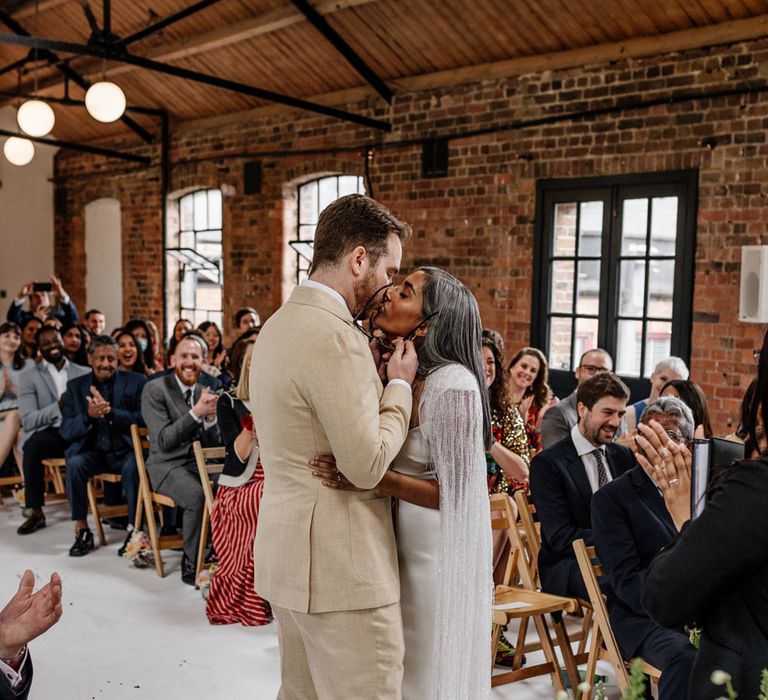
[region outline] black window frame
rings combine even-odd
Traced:
[[[553,257],[554,235],[553,229],[555,205],[560,203],[602,200],[608,205],[603,208],[603,229],[601,256],[597,344],[616,358],[619,299],[619,272],[621,259],[633,258],[645,261],[645,279],[643,328],[652,317],[647,318],[649,259],[659,260],[665,256],[651,256],[649,242],[651,216],[649,211],[645,255],[629,256],[621,254],[621,224],[623,217],[622,201],[636,197],[651,198],[678,195],[678,225],[674,256],[675,266],[670,354],[681,357],[689,366],[690,360],[693,310],[698,192],[698,170],[676,170],[653,173],[571,179],[547,179],[537,181],[534,247],[534,268],[531,316],[531,342],[548,356],[550,323],[550,299],[552,288],[550,274]],[[550,382],[556,394],[562,398],[575,388],[573,348],[575,337],[571,334],[571,366],[569,370],[550,369]],[[651,392],[648,378],[620,375],[632,391],[632,401],[644,398]],[[642,376],[646,342],[642,342],[641,371]],[[578,239],[573,258],[584,259],[578,253]]]

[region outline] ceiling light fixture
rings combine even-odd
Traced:
[[[30,140],[23,138],[14,136],[7,139],[4,144],[3,149],[5,155],[9,162],[17,166],[24,166],[31,162],[35,154],[34,144]]]
[[[43,137],[47,135],[52,131],[55,121],[55,115],[52,108],[47,103],[37,99],[32,99],[25,102],[18,108],[17,115],[17,122],[20,129],[25,133],[34,137]]]
[[[126,106],[126,99],[123,91],[117,84],[107,81],[101,81],[89,86],[85,96],[85,104],[88,112],[95,120],[105,123],[114,122],[124,114]]]

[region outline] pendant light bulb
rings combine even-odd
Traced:
[[[3,149],[5,155],[9,162],[17,166],[23,166],[28,164],[33,158],[35,154],[34,144],[27,139],[13,136],[7,139],[4,144]]]
[[[37,99],[32,99],[23,103],[19,108],[17,112],[17,122],[21,130],[28,135],[35,137],[43,137],[49,134],[53,128],[55,121],[55,115],[53,109],[47,103]]]
[[[120,87],[114,83],[107,81],[101,81],[90,86],[85,95],[85,104],[88,112],[95,120],[105,123],[114,122],[122,116],[126,107],[126,99],[124,93]]]

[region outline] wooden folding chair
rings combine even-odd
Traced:
[[[587,662],[586,677],[590,683],[594,677],[597,661],[604,660],[609,661],[614,670],[622,695],[629,686],[628,668],[631,662],[625,662],[622,657],[610,623],[604,598],[596,578],[603,575],[602,567],[597,561],[597,554],[593,546],[587,547],[581,538],[572,543],[577,560],[594,612],[594,619],[591,643]],[[643,672],[651,678],[657,684],[662,672],[653,666],[643,662]],[[582,700],[589,700],[592,690],[582,693]]]
[[[574,599],[543,593],[536,589],[528,567],[523,561],[521,539],[510,497],[506,494],[495,494],[490,497],[491,524],[493,530],[505,530],[510,542],[510,561],[515,563],[522,586],[514,587],[500,585],[496,587],[494,598],[491,650],[491,663],[493,668],[497,643],[501,628],[513,619],[522,620],[533,619],[546,662],[522,668],[523,643],[519,641],[512,670],[492,676],[491,683],[495,686],[537,676],[550,674],[555,690],[564,690],[562,671],[557,658],[545,615],[549,613],[573,612],[578,609],[578,602]],[[579,683],[576,663],[569,645],[564,645],[562,651],[565,667],[572,688]],[[513,574],[508,564],[506,572],[509,579]]]
[[[106,540],[102,523],[102,518],[119,517],[124,517],[128,515],[128,505],[124,503],[113,505],[103,504],[99,505],[98,498],[103,495],[103,488],[97,489],[98,484],[106,482],[115,484],[122,483],[121,474],[105,472],[94,475],[87,482],[87,493],[90,510],[94,518],[100,545],[105,546]],[[143,500],[139,497],[137,502],[136,521],[141,522],[143,515]]]
[[[45,469],[45,478],[53,487],[53,492],[56,497],[66,497],[65,483],[62,475],[62,471],[65,467],[65,458],[48,458],[41,461]]]
[[[17,474],[6,476],[0,477],[0,487],[8,487],[21,486],[24,482],[23,475],[19,469],[17,464],[16,466]]]
[[[139,480],[140,501],[143,505],[143,514],[137,507],[137,516],[135,527],[141,530],[142,523],[140,515],[145,517],[157,575],[163,578],[165,574],[161,553],[161,549],[175,549],[183,546],[183,539],[180,534],[168,535],[159,535],[155,514],[165,506],[176,508],[175,500],[167,496],[153,491],[145,463],[144,452],[149,447],[146,428],[139,428],[135,423],[131,427],[131,434],[137,465]]]
[[[541,544],[540,524],[534,521],[535,508],[523,490],[518,490],[514,496],[518,508],[521,527],[524,534],[523,541],[523,551],[525,560],[528,564],[532,580],[537,588],[541,587],[538,568],[538,561]],[[588,640],[592,622],[593,611],[589,602],[578,598],[579,608],[576,613],[584,616],[581,630],[569,636],[571,641],[578,641],[576,655],[579,659],[586,653]],[[520,634],[524,640],[527,621],[522,621]]]
[[[205,502],[201,527],[196,568],[196,582],[203,565],[210,521],[210,515],[213,505],[213,486],[211,477],[221,473],[224,465],[225,447],[217,447],[203,448],[199,440],[195,440],[192,445],[205,498]]]

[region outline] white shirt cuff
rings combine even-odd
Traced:
[[[21,306],[25,303],[26,297],[16,297],[18,298],[14,298],[13,304],[16,306]]]
[[[198,424],[203,423],[203,419],[195,414],[192,409],[191,410],[190,408],[189,413]]]
[[[203,422],[205,430],[209,429],[217,424],[217,418],[211,419],[213,420],[206,419],[205,418]]]
[[[60,301],[62,305],[66,305],[68,304],[70,300],[70,295],[66,294],[60,297]]]
[[[388,381],[388,385],[392,385],[399,384],[408,388],[409,392],[412,392],[412,388],[410,384],[408,384],[405,380],[398,378],[393,379]]]
[[[3,674],[11,688],[14,689],[22,682],[24,669],[28,658],[28,649],[26,649],[18,671],[15,670],[0,660],[0,672]]]

